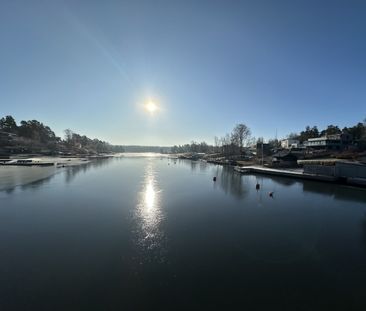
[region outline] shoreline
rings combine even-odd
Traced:
[[[1,163],[4,159],[0,159],[0,192],[3,191],[7,191],[44,180],[50,178],[60,172],[65,171],[62,169],[86,165],[101,159],[106,159],[106,156],[99,156],[90,157],[89,159],[80,157],[55,157],[49,156],[47,157],[34,157],[22,158],[16,157],[6,160],[13,161],[17,161],[32,160],[32,163],[21,163],[7,164]]]
[[[8,158],[0,158],[0,166],[51,166],[53,165],[57,167],[75,166],[80,165],[91,162],[92,160],[105,159],[117,156],[118,155],[88,155],[84,156],[80,155],[70,156],[53,156],[31,155],[15,155]]]
[[[276,169],[263,167],[253,166],[245,166],[241,167],[235,166],[234,169],[237,172],[241,174],[258,174],[278,176],[306,180],[310,180],[336,184],[353,186],[362,188],[366,188],[366,179],[360,178],[343,178],[334,176],[330,176],[304,173],[301,169],[296,170],[282,169]]]
[[[202,158],[198,159],[186,156],[180,158],[192,161],[204,161],[211,164],[225,166],[232,166],[236,172],[243,174],[259,174],[284,177],[288,178],[317,181],[321,182],[352,186],[359,188],[366,188],[366,179],[363,175],[359,176],[355,175],[346,175],[347,177],[333,173],[333,175],[324,175],[320,173],[306,173],[303,167],[285,168],[274,168],[262,166],[259,165],[253,161],[240,161],[228,159],[222,157],[214,159],[213,158],[207,159]],[[365,165],[354,161],[353,165],[361,165],[364,171]],[[317,162],[323,161],[318,159],[313,161]],[[339,164],[344,161],[338,160]],[[349,165],[351,163],[347,161]]]
[[[78,157],[71,156],[65,157],[46,156],[25,158],[15,157],[11,159],[6,159],[11,161],[18,160],[32,160],[32,163],[20,164],[7,164],[1,163],[2,159],[0,161],[0,191],[4,191],[38,181],[52,176],[61,171],[60,169],[70,167],[86,165],[96,160],[118,157],[122,154],[117,154],[113,155],[109,155]],[[198,161],[203,161],[214,165],[229,166],[233,167],[234,171],[240,174],[258,174],[283,177],[295,179],[309,180],[335,184],[352,186],[360,188],[366,188],[366,178],[347,177],[348,178],[315,174],[304,173],[304,169],[300,168],[292,169],[282,168],[282,169],[259,166],[255,164],[249,163],[243,166],[235,166],[228,161],[218,161],[199,159]],[[179,157],[172,157],[168,155],[167,157],[176,159]],[[185,159],[192,161],[197,161],[192,159]]]

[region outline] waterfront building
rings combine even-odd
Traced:
[[[293,147],[296,148],[298,148],[300,144],[300,141],[295,139],[284,139],[282,140],[281,141],[281,147],[285,149],[289,149]]]
[[[344,133],[340,134],[328,135],[316,138],[311,138],[307,140],[306,144],[305,144],[307,148],[319,149],[336,150],[340,150],[344,149],[347,145],[349,145],[352,139],[351,135],[347,133]]]

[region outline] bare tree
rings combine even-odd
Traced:
[[[229,154],[230,152],[230,147],[231,139],[229,134],[224,135],[226,136],[221,137],[221,141],[222,151],[223,154]]]
[[[215,136],[214,139],[214,146],[215,152],[218,152],[220,144],[220,141],[219,137]]]
[[[68,129],[66,129],[65,131],[64,129],[65,136],[65,140],[69,145],[72,141],[73,137],[74,134],[72,130]]]
[[[232,142],[239,147],[241,153],[244,146],[249,140],[250,139],[251,133],[250,129],[246,125],[241,123],[242,124],[237,124],[234,128],[232,132]]]
[[[247,142],[247,145],[251,146],[255,146],[257,141],[256,137],[250,137]]]

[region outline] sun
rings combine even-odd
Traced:
[[[147,111],[149,112],[152,113],[156,112],[159,108],[158,105],[153,101],[152,100],[148,101],[145,105],[146,112]]]

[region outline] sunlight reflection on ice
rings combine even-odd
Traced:
[[[155,191],[153,186],[153,182],[152,179],[150,179],[147,184],[145,192],[145,203],[147,210],[151,210],[154,206],[155,198]]]
[[[158,186],[156,172],[152,161],[148,162],[145,171],[144,178],[142,184],[142,189],[139,194],[136,212],[136,216],[138,224],[138,243],[144,250],[155,251],[159,252],[153,256],[161,257],[160,253],[163,248],[161,245],[164,239],[164,234],[161,228],[161,223],[164,217],[161,207],[161,199],[160,201],[161,190]]]

